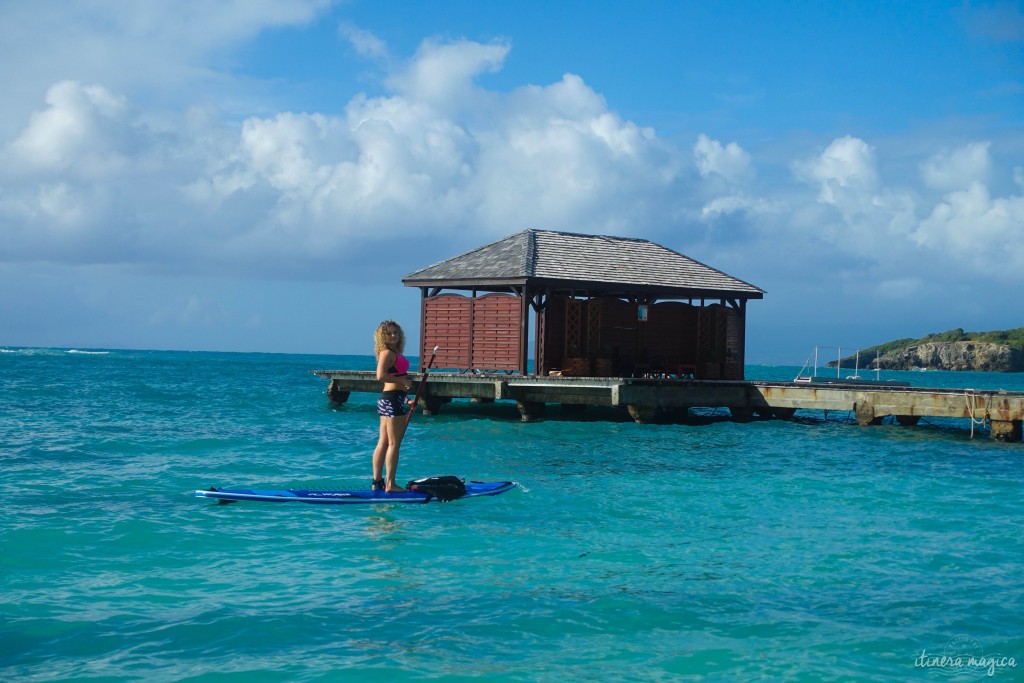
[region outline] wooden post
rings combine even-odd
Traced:
[[[451,398],[446,398],[434,396],[427,394],[422,399],[422,414],[426,416],[436,415],[439,414],[441,407],[444,403],[450,402]]]
[[[629,414],[634,421],[639,424],[644,424],[654,421],[660,415],[660,410],[654,406],[635,404],[630,404],[626,406]]]
[[[734,420],[740,422],[748,422],[752,420],[754,411],[753,409],[747,406],[729,406],[730,413]]]
[[[546,404],[542,402],[530,401],[523,401],[517,400],[516,403],[521,416],[521,422],[530,422],[534,421],[546,413],[545,409]]]
[[[520,299],[520,311],[519,360],[519,371],[521,375],[527,375],[528,365],[529,313],[530,308],[527,288],[525,284],[522,288],[513,288],[519,293]]]
[[[420,344],[421,346],[419,356],[419,371],[422,372],[427,361],[427,356],[428,342],[426,332],[426,313],[428,294],[428,289],[425,287],[421,287],[421,300],[420,323]]]
[[[351,392],[340,388],[340,384],[337,379],[332,379],[328,385],[327,394],[330,404],[335,405],[341,405],[347,402]]]
[[[1022,441],[1022,420],[1011,420],[1007,421],[990,419],[990,429],[992,438],[999,441],[1010,442]]]
[[[865,402],[855,403],[854,410],[855,418],[860,426],[880,425],[884,416],[876,417],[874,406]]]

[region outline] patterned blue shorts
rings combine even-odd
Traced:
[[[406,393],[398,391],[387,391],[382,393],[380,398],[377,403],[377,412],[382,417],[392,417],[403,416],[407,413],[406,406]]]

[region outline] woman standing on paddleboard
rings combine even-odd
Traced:
[[[377,410],[380,417],[380,436],[372,458],[373,476],[372,489],[390,492],[405,490],[397,485],[396,478],[400,447],[406,431],[407,422],[405,418],[411,381],[408,376],[409,362],[402,354],[405,347],[406,338],[403,330],[395,321],[387,320],[379,324],[374,333],[374,343],[377,362],[376,379],[384,383],[382,393],[377,403]]]

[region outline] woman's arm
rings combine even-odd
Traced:
[[[376,380],[384,382],[392,382],[396,379],[388,373],[388,369],[394,364],[396,357],[395,352],[389,349],[384,349],[378,355],[376,373]]]

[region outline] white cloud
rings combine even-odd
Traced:
[[[988,184],[992,166],[989,152],[990,142],[978,142],[969,144],[948,152],[937,153],[924,162],[921,167],[922,177],[926,185],[933,189],[947,191],[964,189],[975,183]]]
[[[501,64],[508,47],[460,42],[453,44],[424,43],[396,81],[403,89],[386,97],[353,97],[342,116],[288,112],[248,118],[235,130],[210,107],[190,107],[182,115],[153,117],[105,86],[68,81],[54,84],[40,108],[2,150],[6,169],[19,169],[0,190],[3,260],[46,259],[71,263],[156,262],[173,269],[272,271],[276,269],[309,270],[301,264],[358,255],[360,248],[402,232],[447,235],[473,230],[481,237],[504,235],[527,226],[628,234],[671,223],[678,210],[678,184],[686,161],[651,130],[622,119],[579,76],[569,75],[546,87],[527,86],[502,95],[475,86],[474,77]],[[436,106],[440,92],[466,96]],[[65,239],[72,226],[76,240]]]
[[[390,78],[387,83],[401,96],[443,110],[460,106],[473,94],[475,78],[481,74],[497,72],[501,69],[510,49],[508,44],[499,42],[484,44],[466,40],[444,43],[429,40],[424,42],[408,65]]]
[[[955,256],[965,268],[973,272],[983,273],[993,281],[1020,281],[1024,268],[1024,209],[1024,196],[993,198],[987,187],[979,182],[974,182],[966,189],[949,193],[920,224],[914,235],[917,242],[926,247]]]
[[[192,103],[180,113],[158,111],[103,82],[57,80],[0,148],[0,260],[75,264],[124,263],[181,271],[306,274],[325,262],[358,264],[375,245],[403,234],[440,237],[465,248],[530,226],[667,239],[675,249],[728,235],[721,252],[814,255],[808,263],[869,265],[879,271],[880,293],[904,291],[932,262],[961,261],[966,275],[1020,267],[1020,251],[1004,247],[1021,242],[1021,196],[993,197],[988,182],[998,175],[1000,149],[995,142],[973,142],[911,162],[920,174],[888,183],[881,173],[890,152],[854,135],[836,138],[811,157],[785,159],[792,176],[755,173],[755,152],[699,134],[691,149],[676,147],[649,128],[621,118],[581,77],[570,73],[548,85],[526,85],[504,93],[483,87],[480,76],[500,70],[509,54],[509,44],[428,40],[407,63],[392,64],[385,43],[352,25],[339,30],[366,55],[384,60],[393,70],[385,96],[353,96],[340,114],[286,111],[252,114],[236,125],[208,101]],[[262,17],[241,34],[272,21],[301,21],[320,6],[312,2],[294,15],[269,2]],[[228,35],[235,29],[213,27],[212,34]]]
[[[361,28],[349,22],[342,22],[339,26],[338,32],[341,37],[350,43],[359,54],[365,57],[373,59],[390,59],[390,52],[386,43],[371,32]]]
[[[858,257],[894,266],[906,260],[914,246],[908,237],[917,224],[917,194],[904,188],[885,186],[879,175],[875,148],[862,139],[845,136],[833,140],[818,156],[793,162],[791,167],[797,180],[817,190],[815,200],[822,206],[822,213],[810,213],[811,221],[803,223],[803,228],[812,232],[818,242],[824,242],[852,257]]]
[[[474,89],[472,78],[487,68],[496,52],[425,42],[412,64],[402,69],[402,93],[376,98],[357,96],[347,106],[344,118],[288,113],[246,120],[238,149],[212,182],[196,183],[191,195],[198,200],[222,189],[220,200],[268,188],[277,198],[270,210],[274,222],[261,226],[261,238],[272,239],[273,233],[289,233],[288,250],[306,242],[308,247],[339,249],[344,243],[386,238],[399,228],[448,234],[466,227],[500,236],[528,224],[575,229],[637,230],[649,219],[636,209],[646,203],[656,212],[678,176],[680,163],[652,131],[621,119],[579,77],[570,75],[547,87],[526,86],[506,95],[484,93],[444,112],[435,107],[436,83],[448,82],[442,89],[467,93]],[[455,85],[452,74],[462,74],[464,83]],[[424,88],[408,79],[422,79],[429,84]]]
[[[37,197],[39,210],[45,218],[56,231],[65,228],[74,228],[83,223],[84,211],[82,198],[76,197],[71,187],[66,183],[56,183],[40,186]]]
[[[706,178],[715,175],[719,176],[730,182],[736,183],[750,178],[754,173],[750,155],[735,142],[731,142],[724,147],[719,141],[710,139],[707,135],[701,134],[694,146],[693,152],[696,164],[701,176]]]
[[[10,145],[3,156],[4,166],[20,175],[30,171],[47,174],[63,173],[74,178],[95,182],[105,180],[132,163],[131,157],[140,150],[135,149],[135,134],[124,98],[116,96],[101,86],[65,81],[53,85],[46,94],[47,108],[33,114],[28,125]]]
[[[974,279],[981,275],[1005,283],[1024,283],[1024,250],[1017,247],[1024,242],[1024,195],[994,196],[989,185],[995,175],[994,148],[991,142],[974,142],[932,155],[918,163],[920,177],[903,177],[901,186],[885,182],[879,170],[879,151],[865,140],[849,136],[833,140],[818,155],[791,162],[796,185],[774,182],[764,195],[721,187],[703,202],[699,219],[710,224],[740,220],[749,227],[747,249],[777,250],[793,258],[810,258],[805,275],[820,267],[833,269],[819,274],[826,280],[845,270],[862,273],[864,291],[874,288],[879,298],[898,299],[920,289],[920,283],[934,281],[936,272],[941,272],[945,282]],[[729,233],[715,233],[713,240],[733,239],[744,234],[731,227]],[[1011,172],[1019,189],[1021,173],[1019,167]],[[717,150],[716,146],[705,143],[705,149]]]
[[[312,191],[326,180],[330,173],[328,158],[318,163],[318,158],[326,157],[324,148],[344,134],[339,121],[317,114],[302,114],[282,113],[271,119],[250,119],[243,123],[239,148],[245,156],[252,172],[268,182],[273,188],[284,194],[296,192]]]
[[[743,213],[749,217],[759,214],[769,214],[789,209],[783,205],[765,198],[751,196],[740,193],[729,195],[719,196],[706,203],[701,210],[701,218],[707,220],[730,214]]]
[[[0,102],[0,136],[8,137],[21,126],[38,99],[54,82],[98,83],[111,92],[162,99],[167,93],[188,93],[195,97],[217,97],[232,80],[212,66],[231,50],[270,28],[305,25],[327,10],[332,0],[254,0],[243,2],[209,2],[205,0],[148,0],[139,3],[120,0],[40,0],[32,2],[0,2],[0,64],[8,65],[4,72],[4,97]]]
[[[829,204],[837,204],[843,201],[843,196],[861,196],[874,190],[878,182],[874,149],[863,140],[850,136],[835,139],[817,158],[794,163],[794,169],[797,176],[809,182],[820,185],[819,201]]]

